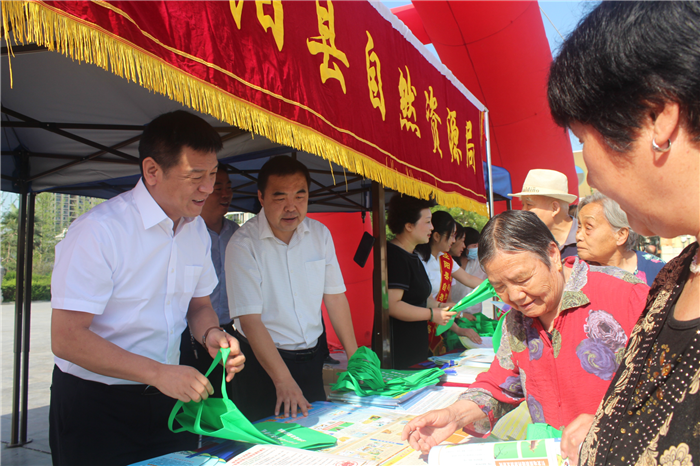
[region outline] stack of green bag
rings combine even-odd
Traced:
[[[330,389],[334,391],[352,391],[359,396],[377,395],[390,397],[394,397],[410,391],[437,384],[444,371],[438,368],[416,371],[403,371],[395,370],[387,371],[380,369],[380,361],[376,354],[367,347],[360,347],[348,361],[348,370],[340,374],[337,382]]]
[[[225,373],[221,384],[222,398],[216,398],[210,397],[203,401],[197,402],[192,401],[185,403],[178,401],[175,405],[169,417],[169,429],[174,432],[188,431],[197,434],[256,444],[278,445],[313,450],[326,448],[334,446],[337,441],[335,437],[293,423],[263,422],[253,425],[240,411],[228,397],[226,389]],[[230,352],[230,348],[222,348],[205,375],[209,375],[221,360],[226,361]],[[173,428],[174,421],[180,424],[179,428]]]

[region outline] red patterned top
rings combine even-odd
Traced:
[[[507,315],[498,352],[489,370],[479,375],[474,383],[460,398],[477,402],[488,418],[464,429],[472,435],[487,435],[499,418],[526,400],[533,422],[544,422],[559,429],[567,425],[582,413],[594,414],[619,364],[630,334],[644,307],[649,287],[631,274],[617,268],[591,266],[575,257],[565,259],[565,266],[572,268],[572,273],[564,289],[560,314],[554,320],[551,335],[546,332],[538,319],[528,318],[516,310]]]

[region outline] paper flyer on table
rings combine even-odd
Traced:
[[[541,440],[486,443],[438,446],[431,449],[428,460],[429,466],[451,466],[458,465],[481,466],[569,466],[569,460],[561,458],[560,449],[560,439],[547,439]]]
[[[336,437],[338,445],[320,451],[326,453],[346,457],[351,459],[380,462],[388,459],[406,449],[411,449],[407,442],[401,441],[401,433],[405,425],[413,416],[406,413],[374,407],[316,402],[306,418],[301,416],[275,419],[279,422],[293,422]]]
[[[434,386],[425,391],[421,396],[416,397],[395,409],[413,415],[420,415],[432,410],[445,408],[457,401],[459,397],[466,389],[465,387],[456,387]]]
[[[323,453],[271,445],[256,445],[245,452],[228,461],[226,466],[245,466],[254,465],[277,466],[374,466],[377,462]]]

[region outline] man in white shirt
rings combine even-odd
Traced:
[[[524,182],[522,192],[508,195],[519,197],[522,203],[522,210],[531,211],[537,215],[545,224],[552,233],[559,245],[562,260],[570,256],[577,256],[576,233],[578,226],[577,219],[569,215],[569,205],[577,199],[576,195],[568,194],[568,178],[562,173],[557,171],[545,169],[534,169],[529,171]]]
[[[211,241],[211,259],[219,282],[216,286],[210,296],[211,304],[218,317],[220,326],[228,333],[233,335],[234,331],[233,322],[230,315],[226,287],[224,264],[225,252],[229,241],[239,227],[237,223],[226,218],[225,215],[229,210],[233,194],[231,181],[225,164],[219,164],[212,193],[206,199],[200,216],[205,222]],[[197,368],[200,372],[205,373],[210,366],[213,360],[197,339],[192,336],[187,326],[182,334],[180,363]],[[222,374],[218,371],[214,371],[208,377],[215,391],[218,391],[221,384]]]
[[[205,399],[213,392],[209,380],[192,367],[178,365],[180,338],[186,324],[213,357],[223,347],[230,347],[232,355],[226,363],[227,380],[242,369],[244,359],[235,338],[223,332],[208,297],[217,283],[210,255],[210,241],[203,221],[198,216],[207,197],[211,192],[218,164],[216,153],[223,146],[217,132],[202,119],[183,110],[159,116],[145,127],[139,146],[142,177],[134,189],[101,204],[72,223],[64,240],[56,246],[56,260],[52,278],[52,347],[55,357],[49,420],[49,436],[53,465],[128,464],[179,450],[196,448],[198,438],[191,434],[174,434],[167,429],[167,418],[177,399],[187,402]]]
[[[234,393],[240,409],[251,420],[279,414],[281,405],[286,416],[296,416],[299,408],[305,417],[312,402],[326,399],[322,377],[323,360],[328,353],[320,304],[325,303],[333,327],[349,358],[356,350],[357,346],[344,284],[329,230],[319,222],[306,218],[309,195],[310,176],[307,167],[290,157],[274,157],[264,165],[258,176],[258,197],[263,210],[238,230],[228,245],[225,266],[230,310],[239,331],[241,348],[247,355],[246,370],[234,380]]]

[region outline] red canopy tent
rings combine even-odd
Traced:
[[[492,163],[505,168],[511,173],[513,189],[519,191],[528,171],[534,168],[546,168],[560,171],[568,176],[570,193],[578,194],[578,181],[568,134],[552,122],[546,98],[546,82],[552,56],[545,34],[537,1],[474,1],[433,0],[427,1],[413,1],[412,5],[391,9],[424,44],[432,43],[443,62],[466,87],[489,109]]]

